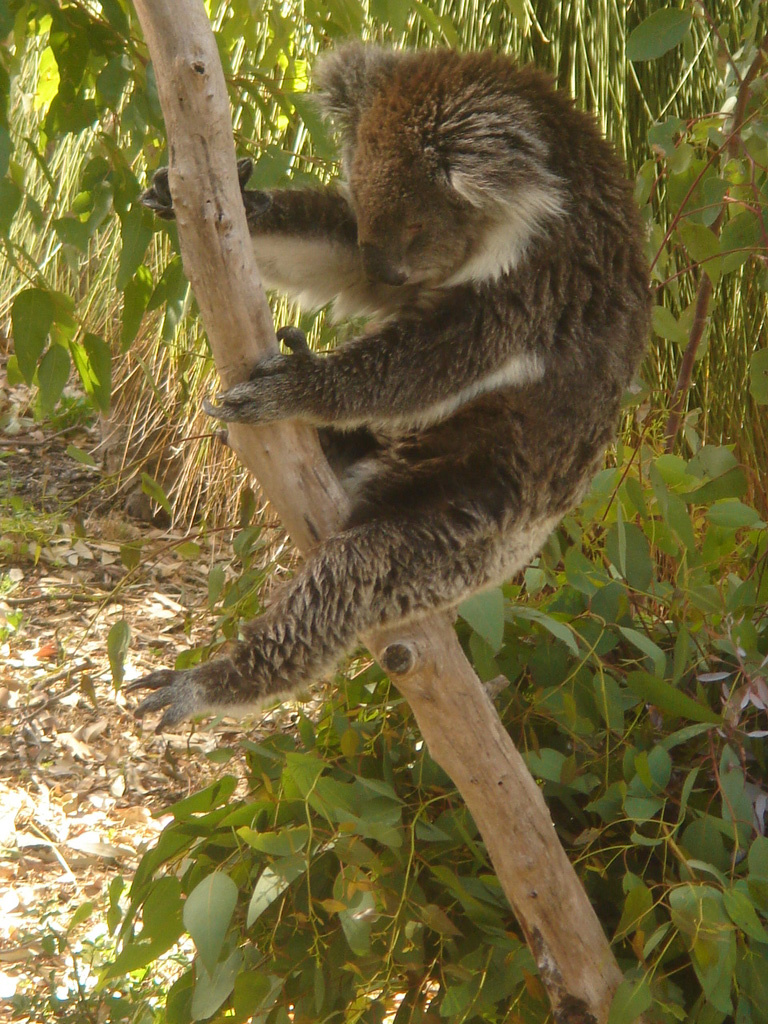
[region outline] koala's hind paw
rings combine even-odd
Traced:
[[[204,689],[194,678],[196,670],[173,670],[163,669],[154,672],[129,684],[125,689],[125,693],[133,693],[139,690],[148,689],[155,691],[142,700],[134,712],[135,717],[142,718],[149,713],[163,710],[163,714],[155,729],[156,732],[175,726],[187,718],[204,712],[208,704]]]
[[[185,670],[161,669],[131,683],[125,689],[126,694],[148,689],[154,691],[144,698],[134,712],[135,716],[141,718],[148,713],[163,711],[155,732],[175,726],[187,718],[205,713],[224,710],[230,705],[240,704],[247,700],[249,687],[228,657],[218,657],[194,668]]]

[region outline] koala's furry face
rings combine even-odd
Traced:
[[[317,76],[324,108],[341,130],[342,165],[357,224],[362,259],[370,280],[387,284],[435,287],[496,277],[514,265],[544,220],[561,215],[564,204],[561,180],[550,166],[550,148],[545,128],[538,121],[532,97],[499,88],[499,66],[489,75],[487,66],[447,53],[439,64],[426,65],[415,54],[412,61],[352,44],[322,60]]]
[[[366,272],[370,280],[387,284],[439,286],[451,277],[465,262],[476,232],[471,208],[450,186],[445,172],[435,165],[431,166],[422,153],[407,153],[373,159],[364,140],[360,142],[349,170],[348,188],[358,227],[358,242]]]

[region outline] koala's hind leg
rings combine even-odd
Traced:
[[[162,709],[163,713],[158,729],[175,724],[192,715],[211,712],[241,715],[275,698],[300,688],[334,666],[361,635],[380,626],[456,604],[472,591],[504,576],[503,551],[497,525],[477,511],[465,509],[459,512],[365,522],[330,538],[283,589],[269,611],[244,627],[244,639],[233,644],[226,654],[193,669],[181,671],[160,670],[130,685],[129,690],[153,689],[136,710],[139,716]]]

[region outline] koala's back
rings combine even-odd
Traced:
[[[439,502],[471,511],[477,495],[497,509],[500,527],[521,518],[556,520],[580,499],[615,431],[621,399],[644,352],[649,326],[648,272],[639,217],[623,165],[590,116],[575,109],[570,98],[553,88],[547,75],[490,53],[462,55],[440,51],[406,55],[359,116],[354,135],[365,142],[371,191],[384,206],[378,183],[400,165],[390,158],[412,134],[433,139],[448,152],[460,150],[467,176],[476,175],[477,215],[486,225],[484,243],[466,259],[475,269],[453,286],[407,287],[389,301],[397,303],[396,312],[382,303],[382,314],[399,323],[407,358],[408,337],[417,323],[422,333],[442,335],[473,310],[471,338],[457,356],[458,347],[436,346],[431,371],[436,377],[455,378],[458,393],[467,373],[467,352],[483,352],[526,324],[525,349],[541,362],[542,372],[529,381],[504,383],[439,419],[404,433],[383,434],[383,446],[359,487],[353,521],[409,509],[415,515]],[[515,216],[523,221],[527,212],[508,200],[510,185],[501,175],[512,174],[503,150],[528,146],[532,181],[554,182],[560,207],[553,215],[538,218],[514,263],[504,267],[497,242]],[[354,141],[347,138],[347,165],[359,160]],[[517,103],[527,111],[523,126],[513,118]],[[527,182],[513,183],[525,205]],[[360,194],[361,207],[374,201]]]

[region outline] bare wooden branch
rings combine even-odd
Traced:
[[[448,617],[437,614],[415,625],[384,631],[368,639],[371,650],[385,662],[411,706],[432,756],[454,780],[478,825],[503,888],[532,949],[559,1022],[606,1021],[613,992],[622,978],[612,951],[580,883],[559,842],[543,797],[502,725],[479,680],[464,657]],[[247,368],[275,345],[273,326],[254,261],[238,185],[227,92],[212,33],[201,0],[136,0],[135,4],[155,68],[167,128],[171,183],[184,265],[199,304],[222,381],[227,388],[247,376]],[[230,435],[237,454],[257,478],[298,546],[305,551],[341,527],[346,500],[322,455],[313,430],[291,422],[266,427],[232,425]]]

